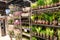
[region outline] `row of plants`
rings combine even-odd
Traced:
[[[34,23],[42,24],[53,25],[60,25],[60,12],[54,12],[50,13],[42,13],[36,14],[32,14],[31,19]]]
[[[32,37],[32,40],[37,40],[37,38],[36,37]]]
[[[31,40],[46,40],[44,39],[43,39],[33,36]]]
[[[58,6],[60,5],[60,0],[37,0],[36,2],[31,4],[31,6],[34,10],[35,9],[40,6],[41,8],[45,8],[49,7]]]
[[[46,27],[48,28],[43,28],[40,26],[32,26],[32,29],[33,35],[37,36],[48,39],[49,40],[53,40],[54,37],[57,37],[58,40],[60,40],[60,29],[58,29],[55,31],[54,32],[54,28],[50,28]],[[55,35],[55,33],[56,33],[56,34]]]

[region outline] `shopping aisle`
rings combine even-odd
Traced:
[[[7,36],[0,37],[0,40],[10,40],[10,39],[9,35],[5,35]],[[22,40],[29,40],[26,38],[22,38]],[[15,40],[14,37],[13,40]]]
[[[5,35],[7,36],[0,37],[0,40],[10,40],[10,39],[9,35]],[[13,40],[15,40],[14,37]]]

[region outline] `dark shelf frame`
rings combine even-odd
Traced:
[[[56,28],[60,28],[60,26],[51,25],[41,24],[31,24],[34,25],[39,25],[45,27],[43,26],[47,27]]]
[[[55,12],[60,10],[60,6],[57,6],[57,7],[45,8],[36,10],[32,10],[32,15],[34,11],[35,12],[40,12],[41,14],[41,12],[45,13],[43,12]],[[38,14],[40,14],[38,13],[36,13]]]

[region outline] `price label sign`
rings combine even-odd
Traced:
[[[24,32],[27,32],[27,29],[24,29]]]

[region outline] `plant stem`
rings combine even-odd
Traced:
[[[12,37],[10,35],[10,40],[12,40]]]

